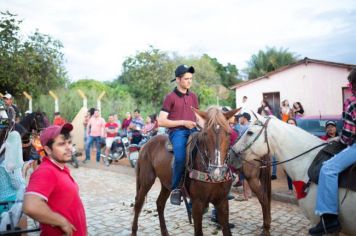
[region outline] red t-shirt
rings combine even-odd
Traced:
[[[34,194],[46,200],[51,210],[60,214],[68,220],[78,230],[74,232],[74,236],[87,236],[87,227],[84,207],[79,195],[79,188],[78,186],[72,177],[68,168],[64,167],[63,169],[47,157],[44,157],[40,166],[32,174],[25,194]],[[63,234],[62,230],[58,227],[54,227],[47,224],[40,224],[41,230],[41,235],[62,236]]]
[[[181,93],[176,87],[173,91],[166,96],[161,110],[167,112],[168,114],[168,119],[173,120],[187,120],[196,121],[196,118],[194,113],[191,108],[192,107],[196,108],[197,109],[199,108],[198,99],[196,95],[192,92],[188,90],[186,94]],[[182,126],[179,126],[181,127],[170,128],[170,130],[178,128],[186,128]]]
[[[54,119],[53,124],[54,125],[62,126],[63,125],[66,123],[65,119],[62,118],[62,117],[58,117]]]
[[[110,123],[109,122],[105,124],[105,128],[107,128],[111,131],[113,131],[118,128],[118,124],[116,122]],[[117,133],[111,133],[107,132],[106,135],[106,137],[110,138],[112,137],[116,137],[117,135]]]
[[[238,133],[232,128],[229,130],[231,131],[230,136],[230,146],[232,146],[234,144],[238,137]]]

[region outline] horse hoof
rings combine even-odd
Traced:
[[[269,232],[261,232],[260,236],[271,236]]]

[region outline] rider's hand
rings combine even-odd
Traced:
[[[184,120],[183,122],[183,126],[184,126],[189,129],[192,129],[196,127],[196,122],[195,122],[188,120]]]
[[[73,235],[73,231],[77,231],[75,227],[68,221],[67,220],[63,223],[64,224],[60,226],[61,230],[65,233],[63,235],[67,236],[71,236]]]

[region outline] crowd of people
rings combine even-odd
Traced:
[[[101,116],[99,110],[95,108],[90,108],[84,118],[84,123],[83,121],[85,135],[84,133],[85,141],[85,158],[84,163],[90,160],[90,150],[94,142],[96,146],[96,161],[100,163],[101,153],[101,144],[105,141],[105,155],[108,155],[114,139],[117,136],[127,136],[131,143],[138,144],[142,138],[142,134],[144,135],[156,133],[158,129],[158,125],[156,120],[156,116],[155,114],[147,116],[144,122],[139,109],[135,109],[132,116],[130,112],[126,112],[126,116],[121,122],[117,114],[110,114],[106,122]]]
[[[261,101],[261,106],[258,108],[257,113],[263,116],[275,115],[277,117],[286,122],[289,118],[299,119],[299,118],[303,117],[304,113],[304,109],[301,103],[299,102],[294,102],[292,108],[289,104],[289,101],[286,99],[281,102],[281,106],[280,107],[278,115],[274,113],[273,110],[270,105],[266,99],[265,99]],[[245,97],[244,101],[246,101],[248,97],[244,96]]]

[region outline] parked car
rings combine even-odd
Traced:
[[[336,122],[337,128],[337,132],[340,133],[342,129],[343,123],[341,115],[324,115],[322,116],[316,115],[312,116],[304,116],[301,118],[297,120],[298,127],[299,127],[310,133],[315,135],[319,137],[325,135],[325,123],[329,120]]]

